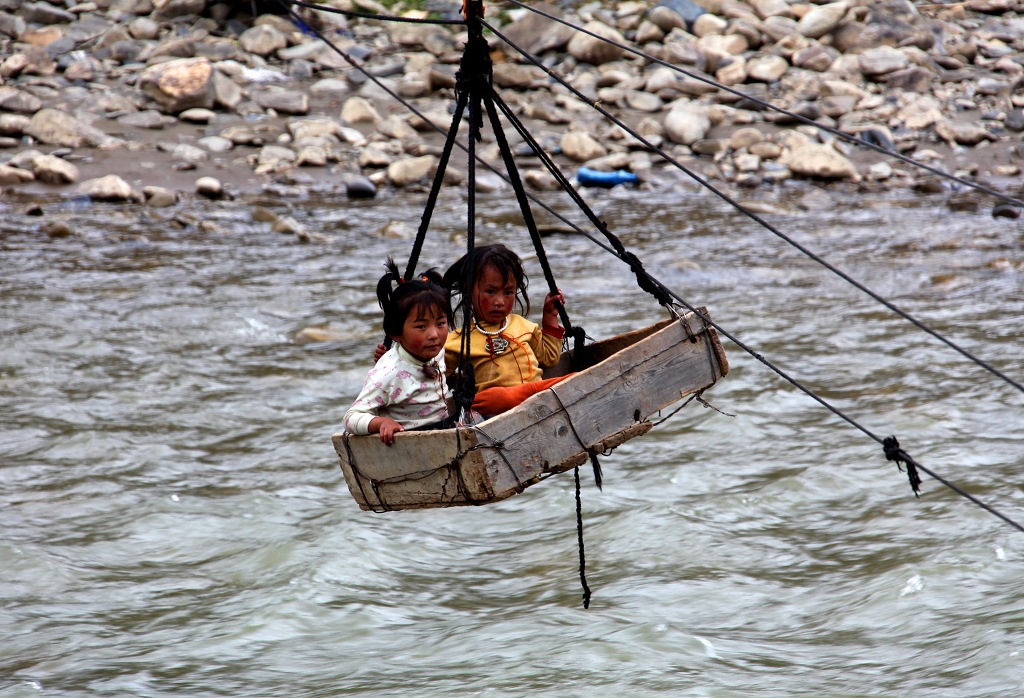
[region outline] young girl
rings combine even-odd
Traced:
[[[563,334],[555,302],[565,303],[561,291],[545,296],[541,326],[513,312],[517,300],[521,310],[528,314],[530,305],[527,293],[528,280],[519,257],[505,246],[498,244],[476,248],[454,264],[444,275],[445,286],[461,296],[456,313],[469,301],[472,311],[472,325],[455,330],[449,335],[445,348],[445,357],[450,370],[455,370],[462,349],[464,333],[469,335],[469,358],[474,370],[477,392],[472,409],[485,416],[492,416],[511,409],[531,395],[548,388],[566,377],[543,379],[542,368],[555,366],[560,357]]]
[[[387,271],[377,284],[377,296],[384,314],[383,326],[386,335],[393,340],[392,347],[384,352],[367,376],[361,392],[344,417],[345,430],[353,434],[379,433],[382,441],[389,446],[393,443],[395,432],[447,428],[455,423],[449,415],[446,401],[448,394],[445,378],[445,346],[453,316],[448,296],[441,286],[443,282],[441,275],[431,269],[418,279],[404,281],[392,259],[388,258],[385,266]]]

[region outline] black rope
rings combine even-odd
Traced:
[[[692,173],[680,163],[660,151],[638,134],[631,131],[623,124],[605,111],[594,105],[599,111],[621,127],[625,128],[635,138],[648,147],[662,155],[666,160],[710,190],[734,205],[740,211],[838,275],[931,335],[955,349],[963,355],[1015,387],[1024,392],[1024,387],[975,357],[917,321],[892,304],[878,296],[829,264],[811,253],[761,219],[755,214],[725,196],[709,183]],[[663,285],[645,271],[644,273],[654,283],[683,306],[696,313],[708,324],[743,350],[785,380],[842,419],[878,442],[883,443],[881,439],[844,413],[833,406],[791,376],[787,374],[687,302],[676,293]],[[435,124],[413,105],[405,100],[356,61],[342,51],[315,28],[310,28],[312,33],[322,40],[344,60],[439,133],[444,134],[444,130]],[[621,251],[598,240],[550,206],[530,195],[530,199],[542,207],[546,211],[606,251],[629,263],[629,258]],[[1020,530],[1024,533],[1024,528],[990,506],[980,501],[930,470],[915,462],[916,467],[956,492]],[[489,25],[481,20],[479,21],[486,26],[521,53],[529,60],[543,69],[552,77],[571,90],[574,89],[542,66]],[[508,178],[487,162],[480,160],[482,164],[508,183]],[[468,153],[471,149],[459,142],[455,144]],[[469,162],[475,162],[479,159],[474,152]],[[301,18],[289,11],[293,18],[301,22]],[[554,20],[564,23],[560,19],[544,14]],[[290,0],[278,0],[279,3],[285,4]],[[589,600],[589,590],[586,590],[585,598]],[[586,98],[577,92],[578,96],[586,102]],[[541,149],[535,147],[535,152],[542,153]],[[938,170],[936,174],[948,176]],[[634,53],[640,53],[632,49],[627,49]],[[845,134],[841,134],[844,138],[850,138]],[[755,98],[742,95],[755,101]],[[778,111],[782,110],[766,105]],[[669,68],[677,68],[668,64]],[[969,187],[972,183],[965,182]],[[509,0],[517,4],[516,0]]]
[[[457,140],[458,130],[469,94],[464,92],[457,92],[456,108],[439,161],[417,233],[410,255],[404,278],[408,281],[413,278],[432,215],[443,181],[453,147]]]
[[[603,489],[603,480],[601,466],[596,454],[583,440],[579,434],[576,428],[572,418],[556,390],[552,386],[549,390],[556,400],[565,416],[571,430],[576,439],[584,451],[588,453],[593,470],[596,485],[599,490]]]
[[[532,241],[550,294],[558,293],[557,285],[538,229],[530,207],[527,195],[495,108],[495,101],[499,99],[494,91],[492,85],[484,95],[484,102],[499,151],[504,162],[509,179],[517,198],[524,221]],[[555,302],[561,321],[567,330],[573,328],[566,311],[560,302]]]
[[[583,592],[582,596],[584,609],[588,609],[590,604],[591,592],[587,582],[585,569],[586,565],[583,531],[582,506],[579,467],[574,467],[576,516],[578,546],[579,556],[579,575]]]
[[[887,460],[896,460],[898,467],[900,462],[907,464],[907,471],[911,486],[917,494],[915,483],[920,484],[920,479],[916,471],[921,470],[961,496],[1001,519],[1019,531],[1024,532],[1024,526],[1018,523],[987,504],[938,475],[926,467],[917,462],[901,448],[895,436],[891,436],[884,439],[883,446]]]
[[[598,104],[590,102],[582,93],[545,67],[491,26],[486,25],[500,38],[567,89],[650,149],[736,209],[808,257],[898,315],[970,360],[982,368],[1024,393],[1023,385],[931,328],[826,260],[782,232],[758,215],[716,187],[707,180],[689,169],[667,153],[653,144]],[[619,257],[632,266],[634,257],[631,253],[626,253],[613,244]]]
[[[607,224],[596,215],[576,189],[506,104],[494,95],[495,102],[512,125],[541,161],[544,166],[556,179],[562,188],[593,224],[608,240],[620,258],[628,264],[636,277],[639,288],[654,296],[661,305],[666,305],[669,299],[662,288],[651,281],[638,258],[627,251],[619,239],[608,229]]]
[[[464,19],[451,20],[428,18],[416,18],[386,15],[342,9],[314,3],[305,2],[301,0],[277,0],[281,3],[327,13],[343,15],[347,17],[393,22],[413,23],[447,25],[462,25],[466,23]],[[302,26],[309,26],[302,21]]]
[[[1019,207],[1024,207],[1024,202],[996,191],[981,184],[956,176],[892,150],[884,148],[874,143],[795,113],[716,81],[708,76],[690,72],[677,65],[579,26],[535,7],[529,6],[518,0],[507,0],[513,4],[623,50],[734,95],[813,127],[827,132],[849,142],[866,147],[970,188],[981,191]]]

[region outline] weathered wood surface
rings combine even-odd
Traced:
[[[512,411],[493,417],[477,427],[429,432],[405,432],[396,436],[394,445],[386,448],[377,436],[334,435],[333,439],[349,489],[361,508],[377,510],[420,508],[480,504],[504,499],[550,475],[587,462],[589,454],[603,452],[651,429],[647,417],[695,392],[707,388],[728,373],[728,363],[716,333],[691,312],[682,322],[672,319],[588,346],[587,358],[598,363],[537,394]]]

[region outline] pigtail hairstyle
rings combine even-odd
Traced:
[[[430,269],[417,278],[405,281],[392,257],[387,257],[385,264],[386,273],[378,281],[376,290],[378,301],[383,312],[383,329],[388,338],[401,335],[406,321],[411,313],[422,308],[435,308],[444,312],[449,324],[453,324],[453,314],[448,295],[443,287],[443,278],[435,269]]]
[[[523,315],[529,315],[530,306],[527,290],[529,281],[520,259],[512,250],[501,244],[493,244],[474,248],[454,263],[445,273],[443,279],[444,286],[454,295],[459,295],[459,301],[455,308],[455,314],[459,315],[465,310],[467,302],[472,306],[472,292],[482,271],[488,266],[493,266],[504,280],[513,280],[517,288],[517,302]]]

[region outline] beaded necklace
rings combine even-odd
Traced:
[[[489,351],[493,355],[498,355],[503,353],[509,346],[509,340],[499,335],[507,328],[510,317],[506,316],[500,328],[495,331],[490,331],[484,330],[476,319],[474,319],[475,328],[482,334],[486,336],[486,341]]]

